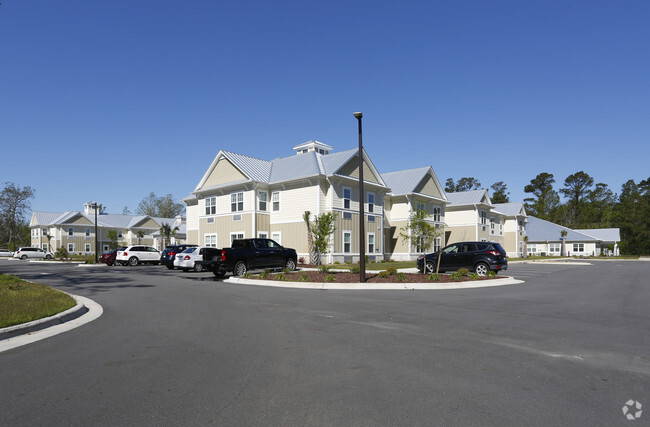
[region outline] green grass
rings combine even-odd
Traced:
[[[63,292],[44,285],[25,281],[15,276],[0,274],[0,328],[16,325],[54,315],[75,306],[76,302],[73,298]]]

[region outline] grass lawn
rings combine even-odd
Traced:
[[[63,292],[44,285],[25,281],[15,276],[0,274],[0,328],[11,326],[54,315],[75,306],[76,302],[73,298]]]

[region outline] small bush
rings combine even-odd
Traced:
[[[393,275],[397,274],[397,268],[393,267],[388,267],[386,271],[391,275]]]
[[[247,271],[247,272],[242,275],[242,278],[251,278],[252,276],[252,274],[251,273]]]
[[[326,265],[320,265],[318,268],[318,272],[323,273],[328,273],[330,267]]]
[[[440,275],[437,273],[433,273],[428,276],[428,280],[431,281],[440,281]]]
[[[340,261],[336,260],[338,261],[334,261],[335,266],[336,265],[339,265],[340,263]]]
[[[404,282],[408,279],[405,273],[401,272],[398,273],[397,274],[397,280],[400,282]]]
[[[303,273],[300,277],[298,281],[301,282],[308,282],[309,280],[309,275],[305,273]]]
[[[466,268],[460,268],[459,270],[458,268],[458,273],[462,276],[468,276],[469,274],[469,270]]]
[[[352,261],[350,260],[348,260],[344,262],[348,265],[352,264]]]
[[[270,271],[269,270],[265,270],[258,276],[262,279],[265,279],[269,277],[270,273]]]
[[[69,254],[67,250],[63,247],[59,247],[61,248],[58,248],[54,256],[60,259],[67,259],[69,258]]]
[[[493,278],[497,276],[497,273],[495,271],[489,270],[486,276],[486,277]]]
[[[282,269],[282,272],[286,274],[286,273],[290,273],[290,270],[289,269],[285,267],[285,268]]]
[[[274,276],[275,281],[276,280],[281,281],[286,281],[287,279],[284,273],[279,273]]]
[[[378,275],[379,278],[386,278],[390,277],[390,273],[388,271],[384,270],[378,273]]]
[[[349,267],[349,271],[352,273],[359,273],[360,271],[360,266],[358,265],[352,265]]]
[[[477,273],[473,272],[475,273],[472,273],[468,276],[473,280],[479,280],[480,278],[480,277]]]
[[[461,280],[463,276],[457,271],[455,272],[453,272],[450,276],[451,280],[455,280],[456,281]]]
[[[335,276],[333,274],[329,274],[324,278],[325,282],[335,282],[336,280]]]

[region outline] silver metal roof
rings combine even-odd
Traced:
[[[431,167],[421,167],[421,168],[385,173],[381,175],[387,186],[391,189],[390,194],[395,195],[401,195],[412,194],[429,171]]]
[[[601,229],[578,229],[574,230],[574,231],[591,236],[601,241],[606,242],[620,242],[620,228],[603,228]]]
[[[494,210],[507,216],[525,215],[525,210],[523,202],[511,202],[509,203],[504,203],[494,204]]]
[[[567,231],[566,240],[568,242],[577,242],[594,241],[598,239],[585,234],[533,216],[528,216],[528,223],[526,227],[526,233],[530,242],[561,242],[561,231]]]
[[[478,189],[480,190],[475,190],[460,192],[450,192],[446,193],[447,198],[449,201],[451,206],[458,205],[460,206],[465,205],[469,205],[485,203],[489,204],[489,197],[486,189]],[[487,198],[487,202],[482,201]]]

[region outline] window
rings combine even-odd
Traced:
[[[240,192],[236,193],[232,193],[231,196],[231,212],[243,211],[244,207],[243,198],[243,192]]]
[[[434,241],[434,245],[433,250],[435,252],[439,251],[441,247],[441,237],[436,237]]]
[[[558,253],[558,255],[561,251],[561,243],[550,243],[549,246],[549,252],[552,253]]]
[[[368,233],[367,236],[367,251],[369,254],[373,254],[375,251],[375,234],[373,233]]]
[[[343,252],[346,253],[350,253],[351,251],[351,231],[343,231]]]
[[[265,239],[269,238],[268,237],[268,233],[266,232],[258,232],[258,238]]]
[[[494,218],[490,218],[490,230],[492,234],[494,234],[495,228],[495,222]]]
[[[344,209],[350,209],[351,207],[351,188],[345,187],[343,187],[343,205]]]
[[[210,217],[206,219],[206,223],[211,224],[215,222],[215,218],[214,217]]]
[[[424,211],[426,210],[426,206],[424,202],[417,200],[415,203],[415,211]]]
[[[85,252],[91,252],[91,245],[89,244],[85,244]]]
[[[123,238],[123,234],[122,230],[118,230],[118,239],[122,239]]]
[[[47,251],[48,249],[48,245],[46,244],[42,244],[42,249]]]
[[[267,211],[268,192],[264,191],[260,191],[258,194],[258,210],[261,211]]]
[[[343,212],[343,219],[346,220],[352,220],[352,213],[348,212]]]
[[[375,216],[371,215],[368,215],[367,218],[368,222],[373,222],[374,224],[375,220]]]
[[[233,233],[230,233],[230,238],[231,244],[232,246],[232,242],[237,239],[244,239],[244,233],[242,232],[237,232]]]
[[[85,237],[90,237],[90,228],[86,228],[85,231]]]
[[[75,248],[74,243],[68,243],[67,248],[68,252],[70,253],[74,252]]]
[[[487,221],[487,212],[482,210],[481,212],[480,210],[480,224],[485,225],[486,225]]]
[[[279,211],[280,209],[280,193],[278,192],[273,192],[272,195],[272,210],[275,211]]]
[[[42,231],[42,236],[45,237],[46,237],[48,233],[48,229],[47,228],[43,228]]]
[[[440,222],[441,220],[441,209],[438,207],[434,207],[433,212],[433,220],[436,222]]]
[[[281,244],[281,233],[279,232],[273,232],[271,235],[271,239],[275,241],[276,243]]]
[[[574,243],[573,246],[573,252],[584,252],[584,244],[582,243]]]
[[[71,227],[69,227],[68,230],[68,235],[69,237],[73,237],[74,233],[74,229]]]
[[[369,213],[373,213],[374,211],[375,198],[375,194],[370,192],[367,194],[368,198],[368,211]]]
[[[205,234],[204,237],[204,246],[209,247],[217,248],[217,234]]]
[[[536,254],[537,250],[536,244],[527,244],[527,252],[530,254]]]
[[[205,214],[208,215],[215,215],[216,213],[216,197],[210,197],[205,199]]]

